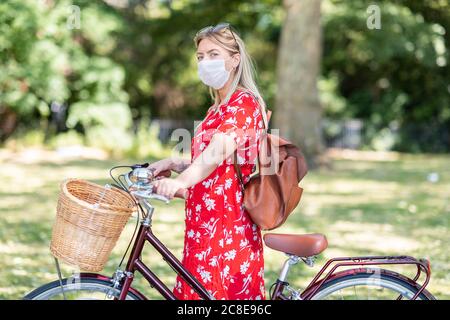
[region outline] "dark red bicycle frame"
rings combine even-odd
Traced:
[[[214,299],[198,280],[194,277],[170,251],[153,233],[149,225],[141,224],[136,238],[124,273],[125,277],[122,284],[119,299],[122,300],[126,299],[128,292],[133,290],[131,286],[136,271],[140,273],[163,297],[169,300],[175,300],[177,299],[173,293],[144,263],[141,259],[141,254],[143,250],[145,243],[148,242],[158,251],[163,258],[172,268],[179,275],[197,292],[202,299],[209,300]],[[310,300],[327,281],[368,269],[354,269],[346,270],[336,273],[337,269],[342,267],[357,266],[390,265],[415,265],[417,268],[417,273],[413,280],[398,274],[394,275],[416,286],[419,289],[413,297],[414,300],[422,293],[429,282],[431,274],[430,265],[427,260],[418,260],[412,257],[406,256],[369,256],[367,257],[345,257],[330,259],[322,268],[307,287],[300,295],[303,300]],[[290,299],[283,294],[285,287],[289,283],[277,281],[272,295],[272,299],[277,300],[287,300]],[[424,282],[420,287],[416,282],[419,278],[422,271],[427,275]],[[328,269],[330,270],[325,274]]]
[[[419,260],[409,256],[369,256],[367,257],[347,257],[335,258],[328,260],[304,291],[300,295],[301,299],[306,300],[310,300],[327,281],[340,277],[342,277],[360,272],[363,272],[369,270],[366,268],[354,269],[349,269],[336,273],[337,269],[342,267],[357,266],[390,265],[415,265],[417,268],[417,272],[413,280],[402,275],[386,270],[384,271],[404,281],[409,282],[412,286],[416,286],[418,290],[411,300],[415,300],[423,292],[429,294],[425,291],[425,287],[428,285],[431,275],[431,270],[429,261],[423,259]],[[288,283],[277,281],[272,298],[274,299],[289,300],[282,292]],[[416,282],[419,278],[422,271],[426,274],[425,279],[422,285],[418,285]],[[334,262],[334,264],[326,275],[320,278],[329,268]],[[398,300],[402,299],[402,296],[398,296]]]
[[[172,254],[168,248],[163,245],[160,241],[153,233],[150,226],[141,225],[128,261],[125,272],[125,279],[123,283],[119,299],[122,300],[126,299],[127,294],[133,280],[135,271],[140,273],[163,297],[169,300],[175,300],[177,299],[171,290],[147,267],[141,259],[141,253],[146,242],[149,242],[161,255],[166,262],[198,293],[200,297],[206,300],[212,300],[213,298],[209,293],[191,273],[185,269],[179,260]]]

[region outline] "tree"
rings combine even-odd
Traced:
[[[51,112],[50,106],[54,103],[68,105],[72,128],[80,124],[91,140],[97,140],[98,127],[93,134],[89,134],[91,127],[106,126],[105,135],[111,132],[110,127],[114,127],[114,132],[125,132],[131,124],[131,115],[128,104],[128,95],[123,89],[125,74],[124,69],[107,56],[108,48],[116,46],[111,34],[121,27],[121,21],[110,8],[101,2],[97,4],[87,1],[78,3],[82,9],[82,24],[78,27],[73,27],[68,23],[71,15],[72,1],[67,0],[55,2],[50,1],[18,0],[0,2],[0,140],[6,139],[20,123],[28,129],[36,125],[40,127],[43,119],[48,119]],[[104,124],[109,120],[109,128]],[[112,144],[118,143],[116,139]]]
[[[343,119],[356,118],[363,120],[363,140],[365,145],[371,148],[379,142],[382,148],[411,152],[441,152],[450,149],[450,96],[447,91],[450,77],[450,58],[449,41],[450,14],[449,3],[435,0],[417,1],[377,1],[382,21],[380,29],[369,29],[367,25],[368,13],[368,2],[364,0],[345,1],[341,0],[328,0],[322,11],[323,37],[324,48],[322,64],[322,75],[325,81],[336,84],[336,92],[323,105],[326,117],[339,120]]]
[[[321,55],[321,38],[320,15],[321,1],[315,0],[285,0],[283,3],[286,15],[281,35],[278,62],[276,107],[275,124],[280,130],[281,135],[297,144],[302,148],[310,166],[313,167],[317,165],[318,156],[324,151],[321,129],[321,106],[319,100],[317,85]]]

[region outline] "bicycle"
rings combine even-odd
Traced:
[[[388,299],[409,299],[432,300],[436,299],[426,290],[431,274],[430,261],[407,256],[378,256],[333,258],[327,261],[318,273],[303,291],[291,287],[287,279],[291,267],[301,262],[312,267],[316,256],[325,250],[328,245],[326,237],[321,234],[308,234],[304,235],[267,233],[262,236],[267,247],[286,253],[287,258],[275,283],[270,286],[269,293],[270,300],[358,299],[363,298]],[[151,201],[155,200],[169,203],[169,199],[153,192],[151,183],[156,178],[147,168],[149,164],[138,164],[131,166],[118,166],[110,170],[111,178],[116,182],[115,186],[127,191],[135,198],[142,220],[136,236],[136,228],[129,245],[115,273],[110,277],[93,273],[80,273],[78,281],[68,278],[62,279],[58,262],[55,258],[59,279],[38,288],[27,294],[24,299],[42,300],[47,299],[85,299],[144,300],[148,298],[131,286],[136,272],[140,273],[152,287],[156,289],[166,300],[177,300],[172,291],[140,259],[145,243],[150,243],[176,273],[182,276],[195,292],[204,300],[216,300],[203,286],[153,233],[151,228],[154,211]],[[414,279],[380,267],[386,265],[413,265],[418,269]],[[115,178],[111,172],[120,167],[128,167],[130,171]],[[125,268],[120,268],[134,239],[134,243]],[[175,197],[185,198],[184,190],[179,190]],[[423,284],[417,283],[422,273],[426,274]],[[162,176],[170,176],[170,172],[161,173]],[[352,267],[343,271],[342,267]],[[137,227],[140,221],[138,213]]]

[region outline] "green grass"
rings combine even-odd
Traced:
[[[439,299],[450,299],[449,228],[450,202],[450,156],[404,155],[389,161],[335,159],[331,168],[309,172],[301,184],[305,189],[301,203],[285,225],[274,232],[299,233],[309,233],[318,232],[326,234],[329,242],[329,248],[321,255],[313,269],[300,264],[292,270],[289,280],[293,286],[305,287],[327,259],[336,256],[367,255],[407,255],[429,258],[432,266],[432,279],[428,289]],[[52,257],[48,249],[60,181],[66,178],[77,177],[103,184],[109,182],[108,169],[119,161],[90,159],[74,160],[60,158],[54,153],[11,154],[5,150],[0,150],[0,257],[0,299],[19,299],[32,289],[57,278]],[[184,218],[183,201],[175,200],[169,205],[157,205],[154,221],[154,232],[180,259],[183,242]],[[174,285],[174,273],[148,246],[143,258],[170,288]],[[103,273],[111,276],[134,230],[135,220],[130,220]],[[265,275],[267,288],[275,280],[285,256],[265,247],[266,271]],[[138,277],[134,285],[150,298],[159,299],[158,293]],[[440,180],[435,183],[427,182],[427,175],[431,172],[439,173]],[[414,270],[406,268],[396,269],[411,276]],[[63,264],[64,275],[70,275],[71,267]],[[121,164],[134,162],[122,160]]]

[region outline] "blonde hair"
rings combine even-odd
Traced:
[[[226,96],[221,103],[225,104],[228,103],[231,96],[238,87],[251,92],[256,98],[259,104],[265,126],[265,128],[268,128],[266,105],[255,82],[256,73],[254,65],[251,57],[246,50],[244,42],[236,32],[229,27],[225,27],[215,32],[208,30],[199,33],[195,36],[194,41],[197,49],[201,40],[207,38],[218,44],[221,47],[226,50],[232,55],[238,53],[240,54],[240,62],[234,75],[234,78],[231,84],[230,89]],[[219,97],[218,90],[211,87],[208,88],[212,99],[214,100],[214,104],[211,108],[217,109],[219,105]]]

